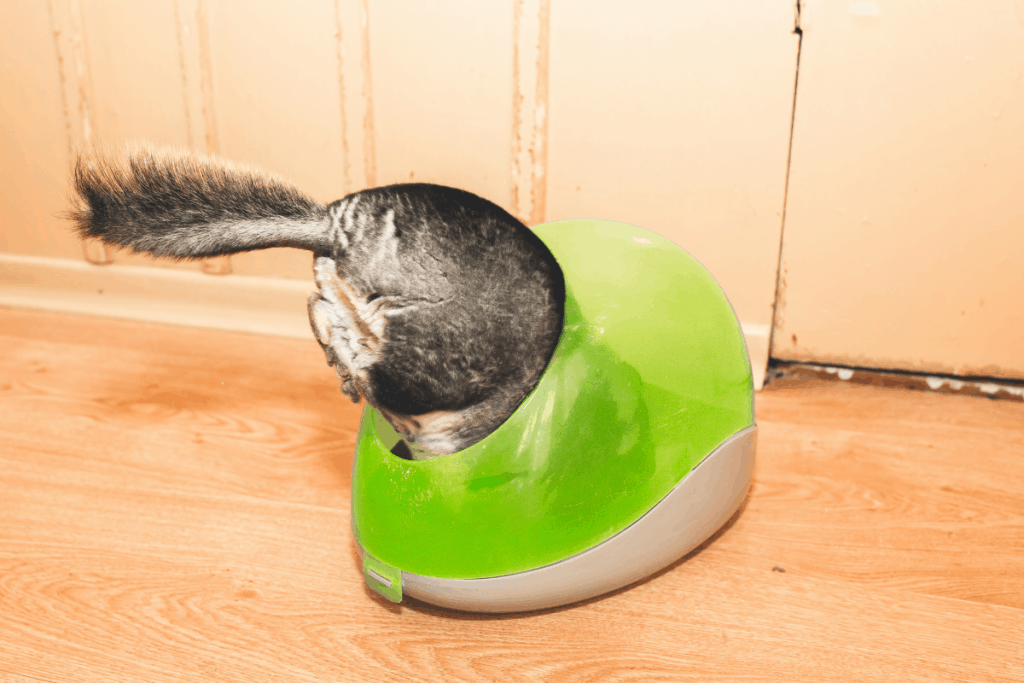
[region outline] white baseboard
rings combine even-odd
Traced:
[[[767,324],[757,324],[741,322],[742,331],[745,337],[753,373],[753,381],[755,390],[759,390],[763,387],[769,359],[769,353],[771,326]]]
[[[0,305],[56,311],[308,339],[312,337],[306,311],[306,297],[317,288],[312,279],[305,281],[235,275],[208,275],[197,272],[115,264],[99,266],[73,260],[0,253]],[[767,366],[770,325],[742,323],[750,356],[756,390],[762,387]]]
[[[0,254],[0,304],[11,306],[237,331],[307,339],[312,337],[306,310],[306,297],[317,288],[312,279],[304,281],[234,275],[208,275],[197,272],[115,264],[98,266],[74,260],[7,254]]]

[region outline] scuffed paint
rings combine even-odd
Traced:
[[[881,16],[881,10],[876,2],[857,2],[850,5],[850,13],[856,17],[877,18]]]
[[[1024,402],[1024,383],[1002,382],[989,379],[959,379],[950,377],[837,366],[830,366],[802,363],[780,363],[769,370],[767,385],[781,379],[837,379],[854,383],[912,390],[925,390],[940,393],[952,393]]]
[[[550,30],[550,0],[517,0],[514,5],[513,44],[513,113],[511,186],[510,190],[513,213],[528,226],[544,222],[546,207],[547,179],[547,148]]]

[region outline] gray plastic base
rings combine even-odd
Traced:
[[[402,572],[402,593],[444,607],[468,611],[498,613],[527,611],[555,607],[591,598],[636,582],[667,566],[698,546],[723,525],[740,507],[751,482],[755,458],[757,425],[737,433],[724,442],[691,471],[667,496],[636,522],[611,538],[579,554],[542,568],[504,576],[480,579],[441,579]]]

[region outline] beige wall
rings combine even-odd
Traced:
[[[547,202],[546,219],[585,217],[613,219],[639,225],[663,234],[690,252],[719,280],[748,332],[749,345],[755,367],[767,361],[767,335],[773,309],[798,42],[791,3],[729,0],[713,3],[669,2],[590,2],[586,0],[557,0],[552,4]]]
[[[685,3],[552,2],[545,0],[410,2],[402,0],[310,0],[299,4],[247,3],[240,0],[54,0],[49,4],[21,0],[6,10],[4,58],[8,65],[3,100],[19,112],[18,124],[4,129],[3,172],[16,176],[29,160],[46,168],[45,178],[18,178],[25,191],[9,194],[3,205],[4,249],[13,254],[74,258],[77,248],[54,213],[63,208],[69,148],[114,144],[131,137],[215,152],[279,172],[322,201],[329,201],[368,185],[417,180],[457,185],[488,197],[532,224],[561,218],[594,216],[631,222],[663,233],[689,250],[719,278],[745,325],[758,375],[766,363],[775,280],[797,43],[789,0],[749,3],[733,0],[684,8]],[[273,249],[204,266],[208,272],[309,279],[309,254]],[[197,265],[158,262],[89,245],[90,260],[197,270]],[[26,83],[37,83],[32,105],[19,93]]]
[[[1024,183],[1024,10],[1016,0],[944,3],[933,11],[913,2],[803,2],[804,35],[784,241],[782,226],[798,47],[791,0],[723,0],[713,3],[534,0],[409,2],[405,0],[307,0],[297,3],[248,3],[241,0],[8,0],[0,5],[0,182],[0,255],[17,261],[18,284],[60,269],[22,256],[82,260],[83,250],[56,215],[65,208],[71,149],[137,138],[215,152],[280,173],[323,202],[371,185],[416,180],[458,185],[486,196],[532,224],[561,218],[600,217],[634,223],[661,232],[694,254],[721,282],[746,329],[756,375],[764,370],[774,321],[774,354],[781,359],[1024,377],[1021,263]],[[309,254],[275,249],[205,264],[171,264],[87,246],[90,260],[115,262],[97,282],[139,277],[136,265],[246,277],[309,280]],[[784,270],[775,309],[780,240]],[[25,299],[41,301],[54,290],[48,285]]]
[[[67,127],[69,116],[62,102],[61,77],[51,24],[45,3],[28,0],[0,2],[0,142],[0,250],[7,252],[37,254],[67,258],[81,258],[81,247],[54,214],[65,208],[67,196]]]
[[[957,374],[1024,378],[1024,4],[1016,0],[929,3],[859,2],[809,2],[802,13],[803,38],[779,301],[772,355],[785,359]]]

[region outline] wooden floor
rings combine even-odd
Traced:
[[[757,397],[760,440],[754,487],[745,508],[705,547],[640,585],[574,607],[516,616],[492,617],[449,612],[410,600],[396,607],[365,589],[349,526],[350,464],[359,409],[341,395],[314,342],[0,308],[0,683],[216,681],[770,681],[1024,681],[1024,404],[818,381],[770,388]]]

